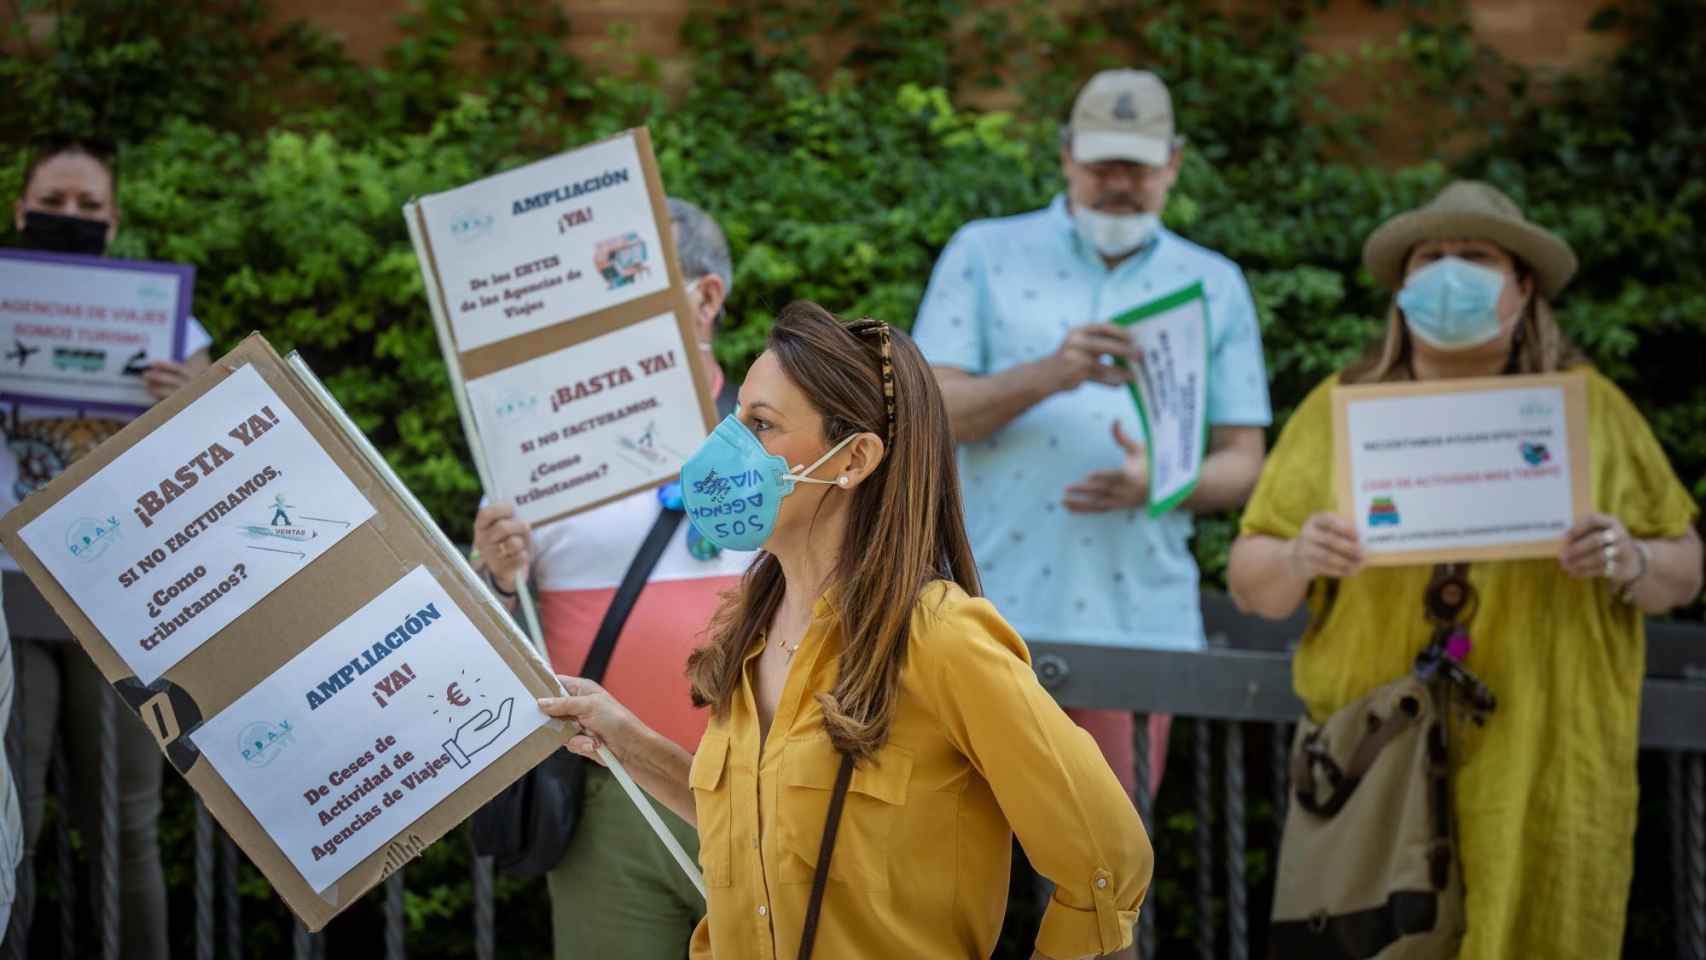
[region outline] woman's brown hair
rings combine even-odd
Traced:
[[[821,415],[828,444],[865,431],[886,439],[886,454],[874,473],[852,491],[846,531],[831,590],[842,635],[839,674],[831,692],[817,694],[830,740],[839,751],[869,759],[887,741],[912,618],[924,586],[938,579],[951,580],[973,596],[981,591],[964,524],[954,447],[945,405],[926,361],[909,336],[873,320],[848,325],[817,304],[798,300],[780,311],[767,347]],[[709,642],[690,656],[687,669],[695,704],[722,713],[738,685],[746,654],[774,617],[785,588],[779,562],[762,552],[726,599],[709,627]],[[892,367],[893,420],[885,398],[884,366]]]
[[[1546,373],[1557,372],[1587,362],[1586,358],[1558,324],[1551,304],[1536,290],[1529,300],[1512,338],[1513,355],[1507,373]],[[1411,336],[1394,297],[1388,309],[1386,330],[1381,338],[1373,343],[1366,353],[1341,374],[1340,381],[1346,384],[1358,384],[1414,380],[1411,361],[1412,347]],[[1534,276],[1527,265],[1513,256],[1516,276],[1520,279]]]

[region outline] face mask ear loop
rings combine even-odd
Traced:
[[[797,466],[790,472],[783,475],[782,479],[796,482],[813,483],[836,486],[843,486],[840,481],[815,479],[808,476],[830,459],[850,442],[857,437],[856,433],[848,436],[834,446],[810,466],[803,469]]]

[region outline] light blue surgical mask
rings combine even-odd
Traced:
[[[1436,349],[1450,351],[1471,349],[1492,341],[1500,335],[1502,324],[1498,312],[1498,301],[1506,279],[1502,272],[1474,264],[1454,256],[1446,256],[1412,273],[1395,298],[1412,333]]]
[[[858,435],[849,435],[809,466],[789,468],[784,458],[770,453],[746,426],[733,414],[725,418],[684,465],[681,474],[683,504],[691,524],[707,539],[721,548],[736,551],[759,550],[774,529],[782,497],[792,492],[796,483],[815,483],[846,488],[846,476],[833,481],[811,478],[813,473]]]

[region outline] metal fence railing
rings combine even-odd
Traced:
[[[1190,724],[1188,761],[1195,827],[1196,952],[1204,960],[1246,960],[1268,918],[1252,914],[1244,867],[1247,850],[1247,771],[1263,763],[1276,819],[1283,820],[1287,794],[1287,749],[1302,706],[1291,691],[1289,646],[1302,632],[1302,618],[1275,625],[1239,615],[1224,596],[1210,594],[1203,601],[1211,649],[1199,652],[1155,651],[1030,642],[1038,675],[1065,706],[1134,711],[1139,812],[1154,832],[1156,821],[1149,784],[1148,713],[1168,713]],[[1706,626],[1656,623],[1649,625],[1649,670],[1643,693],[1640,735],[1641,750],[1662,753],[1676,952],[1678,960],[1706,960]],[[1139,955],[1147,959],[1156,953],[1155,909],[1145,909],[1140,917]],[[1266,727],[1267,757],[1246,757],[1245,745],[1260,727]],[[1214,909],[1218,890],[1225,910]]]
[[[1189,725],[1185,762],[1175,762],[1174,776],[1190,775],[1195,828],[1195,877],[1173,877],[1194,891],[1197,915],[1196,951],[1204,959],[1246,960],[1267,920],[1253,909],[1245,873],[1250,806],[1260,798],[1282,812],[1286,802],[1286,749],[1301,706],[1291,690],[1288,646],[1301,634],[1302,620],[1268,624],[1238,615],[1224,597],[1209,594],[1203,602],[1211,648],[1200,652],[1157,651],[1032,642],[1031,649],[1039,677],[1065,706],[1129,710],[1139,715],[1135,728],[1139,811],[1153,831],[1156,822],[1149,784],[1148,713],[1170,713]],[[1640,737],[1643,751],[1660,751],[1665,759],[1665,803],[1677,958],[1706,960],[1706,628],[1701,625],[1653,624],[1649,631],[1649,675],[1644,689]],[[194,957],[204,960],[247,957],[237,880],[239,851],[197,801],[194,833]],[[497,940],[491,863],[471,856],[472,940],[478,960],[492,960]],[[99,852],[90,859],[101,875],[92,912],[104,958],[117,960],[119,952],[116,858]],[[405,867],[370,895],[382,900],[384,960],[405,958]],[[297,926],[291,941],[294,960],[325,958],[328,939]],[[1145,909],[1139,933],[1140,956],[1153,958],[1156,946],[1155,909]],[[62,831],[55,847],[61,877],[69,876],[71,853]],[[1246,774],[1263,771],[1267,795],[1257,798]],[[73,906],[60,903],[65,937],[71,937]],[[1259,758],[1245,749],[1251,742],[1267,743]],[[69,938],[59,956],[76,955]],[[465,830],[442,842],[466,842]]]

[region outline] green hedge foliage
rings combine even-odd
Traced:
[[[554,7],[517,0],[417,0],[382,64],[358,64],[307,26],[278,22],[262,0],[17,0],[0,67],[0,195],[17,192],[30,137],[72,132],[122,141],[120,254],[195,263],[197,313],[224,349],[256,329],[282,350],[300,349],[449,532],[465,539],[477,492],[399,209],[406,202],[635,124],[650,125],[666,187],[718,216],[733,244],[737,279],[717,355],[737,376],[761,347],[773,311],[796,296],[909,325],[940,247],[964,221],[1038,207],[1060,188],[1055,132],[1078,85],[1099,66],[1150,65],[1169,78],[1189,152],[1166,217],[1172,227],[1243,265],[1261,314],[1276,407],[1283,418],[1312,384],[1357,354],[1377,330],[1386,299],[1359,266],[1361,240],[1384,218],[1420,203],[1455,175],[1490,178],[1576,246],[1584,269],[1561,303],[1563,322],[1652,421],[1685,484],[1706,494],[1706,118],[1697,105],[1706,81],[1706,9],[1690,0],[1635,0],[1601,11],[1591,26],[1625,35],[1620,54],[1572,72],[1524,70],[1475,43],[1463,7],[1445,0],[1386,0],[1410,13],[1410,27],[1353,55],[1314,54],[1306,43],[1319,3],[1225,5],[1193,0],[1096,0],[1061,11],[1043,0],[978,5],[959,0],[734,0],[697,11],[684,28],[689,83],[666,93],[659,64],[631,54],[631,35],[618,27],[603,39],[622,66],[597,72],[563,49],[574,24]],[[467,916],[461,850],[442,843],[411,869],[410,928]],[[508,942],[546,940],[540,889],[499,884]],[[255,874],[245,880],[255,937],[288,942],[286,921]],[[1222,576],[1232,517],[1203,518],[1196,547],[1210,581]],[[466,937],[411,942],[415,957],[469,956]],[[1169,922],[1194,923],[1185,894],[1157,886]],[[1396,130],[1413,162],[1395,163],[1370,144]],[[363,904],[343,927],[373,929],[373,908]],[[166,823],[170,843],[189,829],[180,817]]]
[[[693,75],[684,94],[665,96],[656,65],[636,56],[624,71],[596,74],[561,48],[569,21],[514,0],[432,0],[405,18],[409,31],[378,68],[358,65],[304,26],[275,24],[256,0],[167,5],[92,0],[71,6],[52,39],[11,38],[26,54],[0,65],[24,95],[0,107],[0,128],[24,137],[55,130],[93,133],[124,142],[121,253],[197,264],[196,312],[225,347],[252,329],[305,354],[449,530],[464,537],[475,488],[398,208],[412,196],[444,189],[634,123],[651,125],[667,189],[699,201],[722,220],[736,252],[735,296],[719,355],[738,373],[761,346],[772,311],[796,296],[909,324],[939,247],[966,220],[1039,206],[1060,187],[1054,131],[1078,82],[1101,64],[1151,64],[1170,77],[1190,150],[1167,216],[1171,226],[1243,264],[1261,311],[1276,402],[1282,412],[1374,335],[1385,299],[1359,268],[1359,244],[1373,226],[1462,173],[1492,178],[1577,246],[1585,268],[1563,303],[1566,325],[1649,414],[1688,485],[1706,495],[1706,400],[1697,346],[1706,316],[1700,217],[1706,210],[1706,123],[1689,104],[1703,68],[1690,52],[1703,33],[1699,6],[1667,0],[1597,19],[1635,38],[1612,62],[1561,78],[1519,70],[1477,47],[1451,4],[1421,4],[1427,19],[1357,58],[1309,53],[1307,7],[1235,17],[1182,0],[1101,2],[1069,16],[1033,1],[988,9],[961,2],[731,4],[696,15],[684,29]],[[1365,145],[1395,109],[1432,144],[1471,144],[1395,170]],[[1219,576],[1227,527],[1209,523],[1201,547],[1209,577]],[[1327,95],[1366,82],[1384,95],[1353,110]],[[0,191],[16,187],[22,151],[0,147]],[[965,106],[989,88],[1007,90],[1008,111]]]

